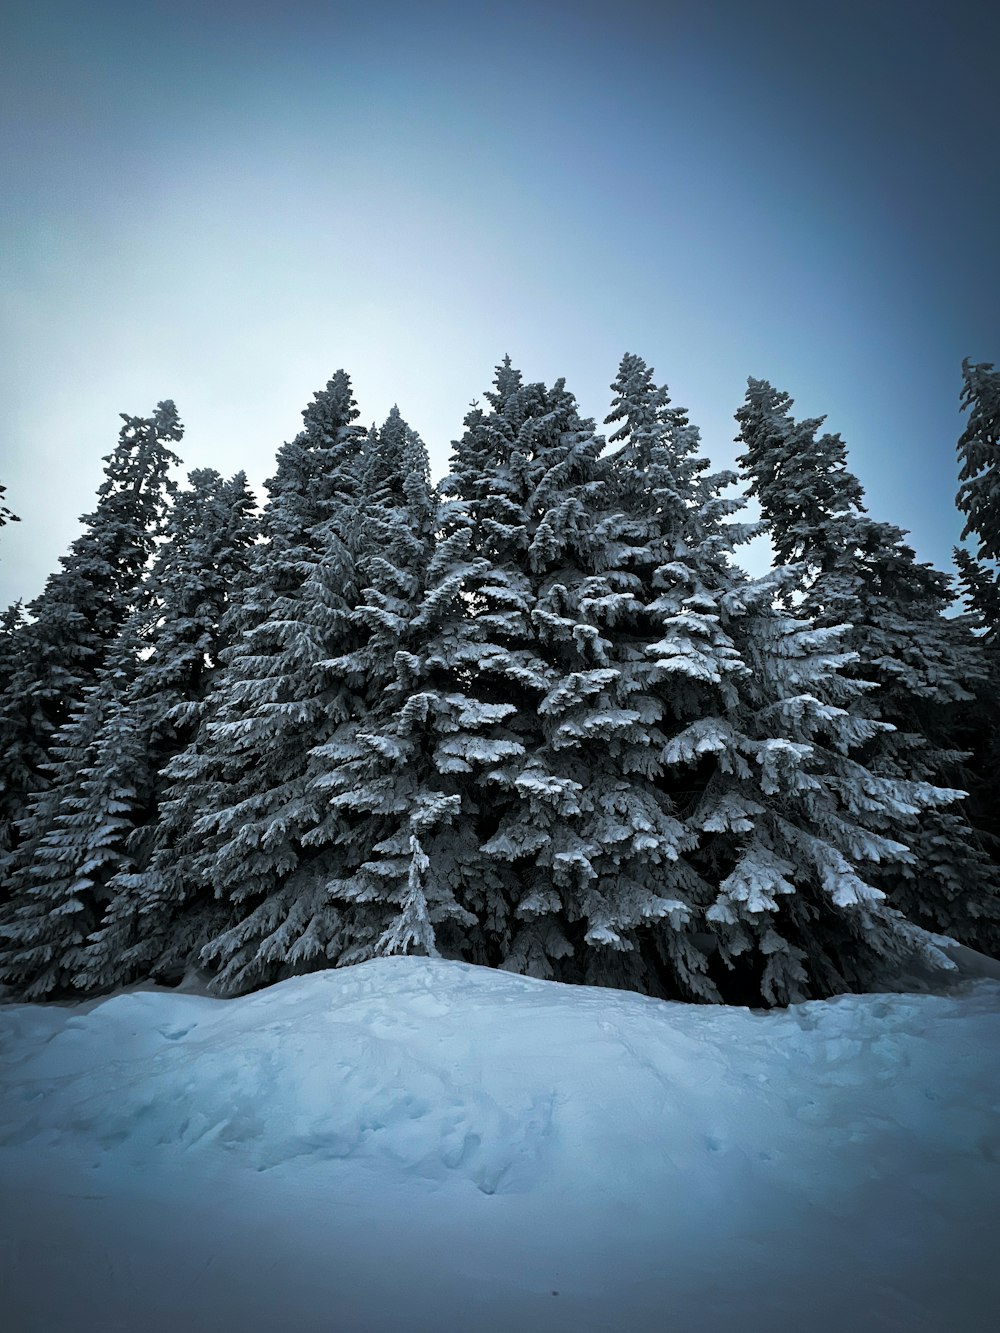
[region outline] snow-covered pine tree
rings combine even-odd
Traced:
[[[965,743],[972,752],[969,763],[970,807],[975,813],[976,823],[987,832],[987,844],[995,863],[1000,862],[1000,807],[997,800],[997,774],[1000,769],[1000,372],[990,363],[972,364],[967,358],[963,363],[962,408],[970,413],[957,446],[960,467],[957,506],[966,519],[960,540],[973,539],[974,550],[959,546],[954,553],[961,590],[981,629],[989,674],[978,690]]]
[[[968,777],[961,745],[969,707],[986,671],[982,650],[966,618],[946,616],[955,598],[946,575],[917,560],[901,529],[866,516],[861,485],[847,467],[845,444],[838,435],[818,434],[823,419],[794,421],[791,399],[764,381],[751,379],[743,407],[736,414],[745,451],[739,460],[759,501],[779,566],[800,562],[807,572],[797,612],[817,626],[851,625],[844,645],[859,655],[853,674],[876,685],[867,696],[867,716],[893,724],[873,737],[862,756],[873,771],[891,777],[904,777],[964,790]],[[969,824],[968,811],[959,804],[927,810],[903,838],[915,856],[911,864],[888,864],[873,879],[913,921],[980,947],[996,947],[1000,912],[996,872],[984,851],[982,833]]]
[[[339,665],[354,646],[351,612],[357,601],[355,562],[365,431],[353,424],[358,414],[347,375],[340,370],[303,412],[304,430],[280,450],[275,477],[267,483],[270,499],[262,517],[263,543],[254,549],[250,574],[225,622],[232,641],[206,702],[205,713],[194,740],[168,765],[162,840],[145,871],[146,931],[167,950],[155,965],[164,974],[196,956],[213,971],[216,989],[230,994],[272,981],[328,949],[336,953],[339,916],[324,891],[330,869],[318,863],[323,849],[303,841],[324,821],[327,806],[313,789],[310,750],[327,742],[359,711],[364,682]]]
[[[138,642],[123,632],[70,720],[56,733],[47,765],[49,781],[45,790],[33,797],[20,824],[22,839],[14,858],[11,902],[0,927],[0,980],[29,1001],[69,990],[87,937],[100,921],[102,885],[123,861],[126,838],[148,794],[141,783],[147,774],[144,741],[122,699],[135,670]]]
[[[211,469],[191,473],[190,488],[178,494],[166,520],[165,538],[137,595],[139,605],[120,632],[78,715],[56,735],[60,759],[52,768],[51,785],[32,802],[21,825],[23,841],[16,858],[17,909],[2,931],[9,939],[0,964],[8,981],[32,997],[75,985],[89,991],[133,980],[143,948],[139,902],[131,890],[135,872],[144,866],[155,827],[163,766],[191,733],[202,706],[206,676],[220,648],[220,622],[230,589],[241,580],[255,532],[253,499],[242,472],[228,482]],[[96,939],[86,940],[100,926]]]
[[[447,952],[541,976],[552,976],[572,950],[553,879],[572,881],[579,876],[577,840],[569,822],[577,788],[544,750],[542,705],[589,652],[588,641],[574,638],[572,622],[561,614],[565,587],[577,588],[589,571],[595,551],[592,502],[601,442],[560,379],[550,390],[540,383],[526,384],[507,358],[498,368],[487,411],[474,404],[443,488],[442,539],[430,572],[428,592],[420,619],[431,632],[423,657],[424,675],[406,711],[428,731],[440,802],[451,796],[455,830],[443,823],[435,839],[424,845],[442,897],[470,915],[463,920],[454,912],[445,939]]]
[[[955,553],[962,589],[990,639],[1000,639],[1000,372],[990,363],[972,364],[967,358],[963,363],[962,408],[970,413],[957,447],[960,467],[957,506],[966,519],[960,539],[974,538],[975,552],[957,546]]]
[[[847,656],[834,629],[818,631],[775,606],[788,571],[750,582],[732,561],[731,550],[749,530],[726,521],[743,503],[723,496],[734,474],[708,475],[695,429],[638,357],[625,356],[620,367],[611,417],[621,449],[605,461],[596,569],[574,599],[574,639],[591,642],[595,656],[583,690],[554,692],[541,711],[558,715],[559,726],[546,734],[548,751],[570,751],[586,776],[570,819],[592,877],[562,909],[587,921],[584,979],[704,998],[785,1000],[873,984],[885,961],[928,950],[920,935],[883,902],[868,873],[880,859],[907,858],[897,834],[917,812],[947,798],[924,784],[879,778],[853,757],[879,728],[856,713],[859,687],[842,675]],[[586,752],[594,738],[601,742],[601,761]]]
[[[8,646],[13,659],[10,673],[0,684],[0,846],[16,846],[15,822],[23,815],[28,794],[43,790],[47,782],[43,766],[51,740],[95,680],[111,643],[133,609],[135,593],[153,549],[174,485],[168,469],[180,461],[169,446],[182,438],[182,428],[174,403],[166,400],[147,419],[124,415],[117,448],[105,458],[106,468],[94,511],[82,519],[85,529],[60,560],[61,570],[50,576],[42,593],[26,606],[29,619],[17,628]]]
[[[602,520],[606,478],[599,458],[604,444],[560,379],[554,386],[506,384],[502,374],[489,401],[510,442],[507,459],[486,478],[500,497],[517,506],[496,537],[487,533],[486,553],[504,552],[514,568],[516,603],[495,574],[483,591],[484,608],[476,619],[504,646],[512,628],[520,634],[520,708],[501,724],[521,748],[500,753],[482,772],[477,804],[482,811],[483,849],[507,879],[501,966],[531,974],[649,988],[649,979],[631,955],[627,936],[633,925],[666,915],[677,906],[658,882],[652,893],[634,875],[635,859],[660,861],[675,850],[684,832],[660,805],[645,798],[651,769],[645,732],[653,719],[617,664],[617,649],[627,656],[624,608],[635,594],[634,579],[616,567],[617,546]],[[511,694],[500,669],[492,702],[501,707]]]
[[[73,985],[91,992],[147,976],[164,945],[154,930],[147,928],[147,917],[157,918],[157,905],[145,873],[155,846],[165,835],[159,824],[165,766],[193,740],[205,711],[205,699],[227,638],[223,627],[229,602],[246,580],[250,555],[257,533],[256,502],[242,472],[227,480],[213,469],[197,469],[189,475],[189,488],[178,493],[168,519],[166,535],[142,590],[142,607],[133,619],[143,646],[133,679],[120,700],[131,729],[140,737],[139,766],[131,780],[144,799],[132,807],[128,824],[119,831],[115,844],[122,857],[98,888],[99,900],[107,903],[96,932],[78,955]]]
[[[560,457],[571,485],[573,447],[597,449],[560,384],[551,395],[542,384],[526,385],[507,359],[498,369],[489,412],[473,404],[455,450],[436,523],[437,539],[413,620],[395,654],[396,679],[374,726],[365,727],[357,739],[379,758],[350,757],[332,787],[333,803],[362,820],[377,841],[358,871],[333,887],[343,896],[368,908],[352,920],[365,928],[344,960],[413,947],[496,965],[510,959],[513,934],[522,927],[512,913],[525,896],[520,861],[539,851],[540,834],[531,830],[531,846],[490,845],[509,807],[520,799],[513,786],[540,737],[538,705],[551,684],[532,618],[536,589],[529,566],[528,546],[545,515],[539,484]],[[347,788],[351,771],[359,776],[356,797]],[[553,937],[552,950],[565,947]]]
[[[19,702],[14,696],[13,683],[23,670],[26,618],[21,602],[15,602],[4,614],[0,622],[0,759],[2,782],[0,788],[0,906],[7,898],[17,831],[14,820],[25,808],[46,758],[46,753],[38,737],[45,735],[45,719],[30,693]]]
[[[358,961],[379,952],[437,952],[436,930],[449,920],[473,922],[455,902],[440,872],[441,838],[452,838],[459,800],[451,784],[444,788],[426,743],[426,702],[417,697],[426,681],[425,660],[430,628],[427,618],[430,573],[439,518],[425,447],[394,408],[381,430],[371,429],[366,454],[357,564],[362,597],[353,614],[361,646],[342,664],[365,682],[364,712],[343,727],[332,743],[316,748],[314,787],[330,802],[331,833],[320,825],[319,836],[339,842],[343,868],[328,890],[344,907],[344,950],[340,962]],[[447,538],[439,548],[450,569]]]

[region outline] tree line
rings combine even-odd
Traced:
[[[0,621],[0,978],[10,994],[30,999],[80,996],[150,979],[171,985],[196,966],[219,994],[235,995],[303,971],[411,951],[563,980],[699,1001],[777,1004],[877,986],[910,965],[941,966],[940,932],[996,955],[1000,941],[1000,815],[994,789],[1000,744],[1000,371],[964,363],[957,505],[965,521],[954,577],[917,560],[902,528],[870,518],[844,443],[767,382],[751,379],[737,418],[741,474],[711,471],[696,428],[639,356],[625,355],[614,380],[605,441],[564,384],[529,383],[505,358],[484,401],[471,406],[444,482],[432,485],[425,445],[395,407],[381,426],[362,428],[348,375],[339,370],[303,412],[303,430],[280,448],[261,511],[245,479],[201,467],[176,484],[181,421],[169,400],[147,418],[126,417],[92,512],[40,595]],[[751,579],[735,554],[762,527],[774,547],[772,570]],[[763,513],[760,525],[738,522],[740,479]]]

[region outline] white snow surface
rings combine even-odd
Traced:
[[[667,1003],[622,992],[564,986],[440,960],[392,958],[294,979],[239,1000],[144,988],[73,1006],[8,1005],[0,1009],[0,1308],[6,1333],[199,1333],[548,1330],[653,1333],[884,1331],[969,1333],[998,1327],[1000,1294],[1000,970],[961,950],[962,975],[942,992],[849,996],[773,1012]]]

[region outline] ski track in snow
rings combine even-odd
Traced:
[[[663,1003],[627,993],[561,986],[450,962],[395,958],[295,979],[237,1001],[144,989],[77,1006],[8,1006],[0,1010],[0,1170],[4,1191],[0,1273],[13,1333],[102,1330],[444,1330],[837,1330],[971,1333],[993,1327],[1000,1290],[994,1251],[1000,1228],[1000,983],[990,977],[960,982],[941,994],[847,996],[772,1013]]]

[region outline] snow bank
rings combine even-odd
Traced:
[[[235,1002],[164,991],[134,991],[85,1005],[1,1009],[0,1153],[3,1304],[14,1333],[265,1330],[657,1330],[982,1330],[995,1327],[1000,1179],[1000,982],[986,975],[941,994],[850,996],[773,1013],[668,1004],[621,992],[565,987],[454,963],[397,957],[293,980]]]

